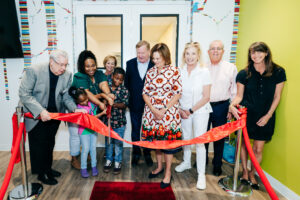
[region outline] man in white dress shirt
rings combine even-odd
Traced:
[[[207,66],[210,72],[211,76],[212,83],[210,101],[213,111],[210,115],[208,126],[208,131],[212,127],[220,126],[226,124],[229,117],[228,109],[229,107],[229,101],[235,97],[236,93],[236,81],[237,69],[235,65],[226,61],[222,60],[224,52],[224,46],[221,40],[216,40],[211,42],[208,52],[210,60]],[[224,139],[214,142],[214,157],[212,161],[213,165],[213,174],[216,176],[220,176],[222,173],[222,168],[221,170],[224,145]],[[206,144],[206,154],[208,155],[208,148],[208,144]],[[206,162],[208,162],[208,156],[207,157]]]

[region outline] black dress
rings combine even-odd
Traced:
[[[249,69],[251,76],[247,78],[248,74],[245,70],[241,70],[237,76],[236,81],[244,85],[245,87],[243,98],[241,104],[247,108],[247,128],[250,138],[256,140],[267,141],[271,140],[272,136],[274,132],[275,120],[275,111],[266,125],[262,127],[256,125],[257,121],[263,116],[266,115],[270,108],[273,101],[276,87],[277,84],[286,81],[286,76],[285,71],[282,67],[276,66],[271,76],[267,77],[264,76],[266,72],[265,71],[262,75],[255,70],[254,66],[250,66]]]

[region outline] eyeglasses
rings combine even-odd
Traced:
[[[219,48],[214,48],[208,49],[211,51],[220,51],[224,49],[222,48],[221,48],[217,47]]]
[[[57,63],[60,67],[64,67],[67,68],[69,65],[69,63],[66,64],[57,62],[55,59],[53,59],[55,63]]]

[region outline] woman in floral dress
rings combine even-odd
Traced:
[[[170,66],[171,62],[169,49],[165,43],[158,43],[151,50],[151,58],[156,65],[147,72],[143,93],[144,102],[146,103],[142,120],[142,139],[147,141],[160,140],[181,140],[181,125],[179,111],[179,99],[181,96],[182,89],[180,75],[178,68]],[[156,169],[149,174],[149,178],[155,178],[164,171],[162,164],[162,159],[163,153],[166,164],[165,176],[161,183],[161,188],[165,188],[169,186],[171,181],[171,167],[173,155],[181,149],[180,148],[176,149],[162,150],[156,150],[156,156],[158,164]]]

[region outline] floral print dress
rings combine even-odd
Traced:
[[[146,75],[145,84],[143,89],[143,93],[149,96],[151,104],[158,109],[163,109],[173,97],[177,94],[181,94],[182,90],[181,80],[179,71],[177,67],[167,66],[163,67],[159,72],[157,67],[155,66],[149,70]],[[177,103],[167,110],[162,120],[158,120],[154,119],[154,115],[151,111],[149,107],[145,105],[144,111],[142,119],[142,140],[152,141],[153,140],[177,140],[181,139],[182,132],[181,129],[181,124],[179,112],[179,103]]]

